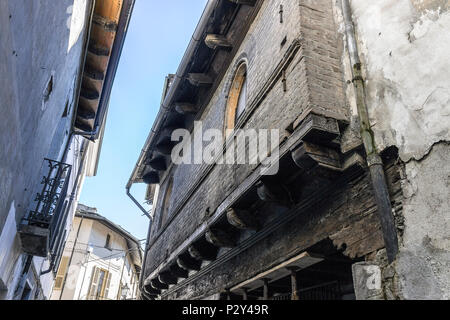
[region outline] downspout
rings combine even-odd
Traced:
[[[70,258],[68,262],[68,266],[66,272],[62,286],[62,290],[59,297],[59,300],[62,300],[63,295],[65,290],[65,286],[72,262],[75,251],[75,249],[78,243],[79,236],[84,219],[84,216],[82,216],[81,219],[80,224],[79,224],[75,240],[72,250]]]
[[[147,253],[149,249],[150,238],[152,227],[152,219],[150,219],[146,242],[145,244],[143,260],[139,279],[139,289],[141,293],[144,297],[148,299],[144,286],[144,282],[145,272],[146,263]]]
[[[386,250],[389,262],[392,263],[395,259],[398,252],[398,242],[397,233],[392,212],[391,202],[386,181],[382,159],[377,151],[373,131],[370,124],[368,109],[366,101],[365,82],[362,72],[362,65],[359,57],[354,25],[352,19],[352,13],[349,0],[341,0],[343,14],[345,25],[347,44],[352,68],[353,82],[356,95],[357,109],[361,127],[361,135],[367,156],[367,161],[370,172],[374,193],[376,203],[380,220]]]

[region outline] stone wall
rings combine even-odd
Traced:
[[[404,163],[403,180],[403,201],[404,233],[400,240],[400,251],[394,268],[397,273],[397,297],[407,299],[448,299],[450,292],[449,258],[450,246],[450,231],[449,221],[450,203],[448,198],[450,166],[449,162],[450,114],[450,61],[448,57],[450,38],[450,5],[449,1],[431,0],[386,0],[376,1],[352,0],[351,3],[361,56],[367,80],[367,101],[377,146],[380,151],[392,146],[398,147],[400,160]]]

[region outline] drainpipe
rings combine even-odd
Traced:
[[[33,256],[27,254],[24,258],[25,262],[24,266],[22,270],[20,278],[14,294],[13,300],[20,300],[23,294],[25,287],[26,282],[31,265],[33,260]]]
[[[65,287],[68,275],[72,262],[76,247],[78,243],[80,233],[82,225],[84,220],[84,216],[82,216],[81,219],[77,232],[72,250],[70,258],[68,262],[68,264],[62,287],[62,290],[59,297],[59,300],[62,300],[65,289]]]
[[[362,65],[359,57],[351,8],[349,0],[341,0],[343,15],[345,24],[347,43],[352,69],[353,80],[356,96],[357,108],[361,126],[361,135],[367,156],[367,161],[374,191],[374,195],[377,206],[386,249],[389,262],[392,263],[395,259],[398,252],[398,242],[397,233],[392,212],[391,202],[386,182],[382,159],[377,151],[373,131],[370,124],[368,109],[366,102],[365,83],[362,72]]]

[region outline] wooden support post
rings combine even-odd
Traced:
[[[241,289],[243,290],[243,300],[246,301],[248,300],[248,289],[246,288]]]
[[[294,268],[290,268],[291,276],[291,290],[292,294],[291,296],[291,300],[299,300],[298,293],[297,273],[295,269]]]
[[[263,300],[268,301],[269,299],[269,279],[265,278],[266,279],[262,279],[264,283],[263,296]]]

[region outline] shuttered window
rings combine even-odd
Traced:
[[[108,299],[110,285],[111,283],[111,273],[103,269],[96,267],[94,267],[91,280],[91,283],[89,291],[89,295],[88,300],[99,300]]]
[[[65,276],[67,271],[69,261],[69,257],[62,257],[60,264],[55,280],[54,290],[62,290],[63,285]]]

